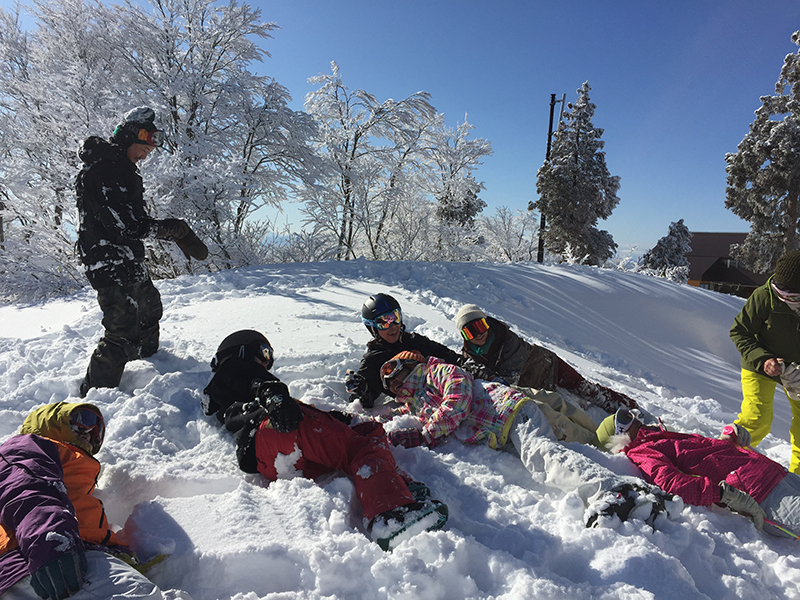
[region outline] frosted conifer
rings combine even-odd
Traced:
[[[781,255],[788,251],[799,249],[798,226],[798,201],[800,195],[800,51],[786,55],[774,95],[760,97],[762,105],[755,113],[756,117],[749,130],[737,148],[737,152],[726,154],[727,189],[725,207],[752,225],[743,244],[732,246],[731,256],[740,260],[749,268],[760,273],[770,272]],[[793,33],[792,41],[800,47],[800,31]]]
[[[570,113],[564,112],[564,120],[554,134],[550,160],[538,171],[537,190],[541,198],[532,206],[543,213],[547,222],[545,243],[548,250],[562,255],[569,246],[572,254],[586,256],[585,263],[600,265],[614,254],[617,246],[609,232],[595,228],[599,219],[607,219],[620,200],[616,195],[620,185],[620,177],[610,175],[605,162],[604,142],[600,139],[604,131],[591,123],[596,106],[589,99],[590,86],[586,81],[578,91],[579,96]]]

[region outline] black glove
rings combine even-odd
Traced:
[[[366,396],[367,386],[366,378],[352,370],[346,371],[345,388],[349,395],[349,401],[354,402],[362,399]]]
[[[184,237],[174,240],[187,258],[191,257],[197,260],[205,260],[208,256],[209,252],[207,247],[197,236],[190,228]]]
[[[285,389],[280,389],[275,382],[266,382],[259,390],[258,395],[260,402],[267,413],[271,426],[280,433],[287,433],[295,431],[299,428],[299,423],[303,418],[302,410],[297,402],[289,396],[287,387],[283,384],[278,384]]]
[[[346,413],[336,410],[330,410],[329,414],[336,419],[349,426],[351,423],[353,418],[351,414]]]
[[[158,228],[156,234],[156,238],[161,239],[167,239],[176,241],[185,238],[191,231],[191,229],[187,223],[180,219],[171,219],[158,220]]]
[[[80,590],[83,585],[83,578],[88,568],[86,558],[82,548],[76,548],[71,551],[63,553],[57,558],[40,567],[31,576],[31,585],[33,589],[39,596],[48,600],[58,600],[70,597],[74,593]]]

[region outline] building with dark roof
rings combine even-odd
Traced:
[[[688,284],[706,289],[747,298],[758,287],[767,281],[769,274],[758,274],[743,268],[737,260],[730,257],[730,245],[743,243],[747,233],[693,232],[689,243],[692,250],[685,255],[690,262]]]

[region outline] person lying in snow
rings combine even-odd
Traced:
[[[351,416],[337,411],[323,411],[292,398],[286,385],[269,371],[274,362],[273,349],[264,335],[254,330],[240,330],[226,337],[219,346],[211,365],[214,375],[204,391],[208,398],[204,408],[207,415],[215,415],[236,437],[238,462],[241,469],[250,473],[259,472],[271,481],[297,474],[312,479],[341,469],[352,481],[363,509],[364,525],[371,538],[386,551],[403,539],[419,531],[441,529],[447,520],[447,506],[431,498],[427,486],[414,481],[399,469],[389,448],[382,425],[375,420],[351,425]]]
[[[630,411],[621,408],[617,413],[604,420],[598,429],[598,439],[613,452],[621,451],[641,470],[646,480],[681,498],[688,504],[700,506],[722,505],[752,519],[756,528],[778,536],[800,537],[800,476],[789,472],[782,465],[755,451],[750,446],[750,435],[742,425],[734,424],[725,427],[720,438],[716,439],[694,434],[671,432],[663,428],[645,425]]]
[[[399,352],[406,350],[415,350],[426,356],[434,356],[452,364],[461,365],[464,359],[451,349],[420,334],[406,331],[401,308],[397,300],[388,294],[379,293],[367,298],[362,307],[362,322],[372,335],[357,371],[348,370],[345,384],[351,402],[359,401],[364,408],[373,408],[376,401],[382,393],[392,394],[383,388],[380,375],[380,367]],[[491,379],[491,374],[478,364],[472,363],[472,371],[473,376]]]
[[[491,375],[483,379],[500,378],[509,385],[537,389],[555,391],[557,387],[568,391],[609,413],[614,413],[619,407],[638,408],[636,401],[626,395],[586,379],[577,371],[553,352],[540,346],[528,343],[512,331],[508,325],[492,317],[487,316],[477,305],[468,304],[461,307],[456,316],[456,325],[464,340],[462,354],[467,361],[462,363],[463,368],[475,374],[474,363],[485,369]]]
[[[4,599],[23,598],[119,598],[164,599],[160,589],[135,569],[144,570],[148,565],[140,565],[131,550],[120,543],[107,521],[102,502],[93,495],[101,465],[94,457],[102,445],[106,425],[100,410],[92,404],[59,402],[36,409],[24,421],[20,434],[8,439],[0,448],[0,594]]]
[[[539,403],[519,391],[500,383],[475,379],[463,369],[434,357],[426,358],[414,351],[399,353],[381,367],[381,373],[385,387],[393,392],[402,406],[395,412],[417,416],[422,429],[410,428],[397,429],[387,433],[392,444],[406,447],[425,446],[432,447],[451,435],[468,444],[484,443],[495,449],[504,450],[518,456],[535,480],[567,492],[575,491],[587,507],[585,514],[587,527],[602,524],[606,517],[616,515],[623,521],[630,518],[643,519],[652,525],[660,513],[677,514],[682,507],[680,500],[636,478],[619,476],[580,453],[561,444],[557,440],[573,441],[565,434],[567,417],[553,411],[546,416]],[[558,418],[551,424],[546,417],[554,415]]]

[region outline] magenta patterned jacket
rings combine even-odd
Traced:
[[[473,444],[486,443],[495,449],[505,443],[510,422],[521,404],[529,399],[519,392],[500,383],[476,380],[465,370],[431,356],[427,362],[416,367],[406,379],[399,391],[398,400],[404,403],[399,412],[414,414],[423,422],[423,434],[429,441],[453,434],[463,442]]]
[[[667,492],[679,495],[689,504],[707,506],[720,501],[720,482],[725,481],[730,485],[747,493],[760,503],[786,475],[787,471],[783,466],[763,455],[728,441],[691,434],[672,432],[642,426],[635,440],[624,449],[624,454],[642,470],[646,479]]]

